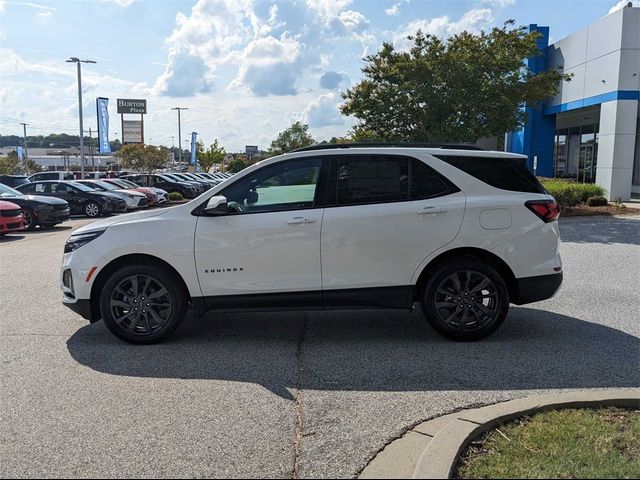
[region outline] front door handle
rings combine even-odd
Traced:
[[[444,213],[448,211],[448,209],[441,207],[427,206],[417,211],[418,214],[435,214]]]
[[[287,224],[293,225],[300,224],[306,224],[315,223],[317,219],[310,219],[306,217],[294,217],[288,220]]]

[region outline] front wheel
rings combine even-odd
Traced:
[[[34,212],[30,209],[26,208],[22,210],[23,218],[25,223],[25,227],[24,230],[26,231],[30,231],[34,230],[37,224]]]
[[[89,202],[88,202],[84,205],[83,210],[86,216],[93,218],[100,216],[102,212],[102,208],[101,207],[98,203],[91,201]]]
[[[184,290],[175,278],[164,270],[152,265],[133,265],[124,267],[112,274],[103,287],[100,296],[100,307],[101,315],[108,329],[117,337],[129,343],[138,344],[147,344],[159,342],[171,334],[183,319],[186,313],[187,298]]]
[[[471,257],[466,257],[442,264],[431,275],[424,289],[421,302],[426,319],[435,330],[444,336],[453,340],[468,341],[478,340],[491,334],[504,322],[509,308],[509,294],[507,286],[500,274],[492,267],[481,260]]]

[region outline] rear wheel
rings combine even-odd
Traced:
[[[159,342],[171,334],[183,319],[186,313],[187,295],[174,277],[162,269],[152,265],[133,265],[124,267],[112,274],[101,290],[100,301],[100,311],[107,327],[115,336],[127,342],[137,344],[146,344]]]
[[[426,319],[434,329],[447,338],[464,341],[478,340],[491,334],[504,322],[509,308],[509,295],[506,283],[494,268],[478,259],[471,257],[465,257],[440,265],[431,275],[425,287],[421,302]]]

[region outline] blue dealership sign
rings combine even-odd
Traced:
[[[196,132],[192,132],[191,145],[191,164],[195,165],[196,169],[197,172],[198,170],[196,155],[196,150],[197,134]]]
[[[23,160],[23,147],[21,146],[17,146],[17,155],[19,159],[19,160]]]
[[[97,100],[97,109],[98,129],[99,151],[100,154],[111,153],[111,150],[108,136],[109,128],[108,99],[108,98],[99,97]]]

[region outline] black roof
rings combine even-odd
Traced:
[[[351,143],[329,144],[319,144],[292,150],[292,152],[299,152],[331,149],[364,148],[377,148],[382,147],[391,148],[435,148],[461,150],[485,150],[474,144],[452,143],[453,144],[441,143],[407,142],[364,142],[362,143]]]

